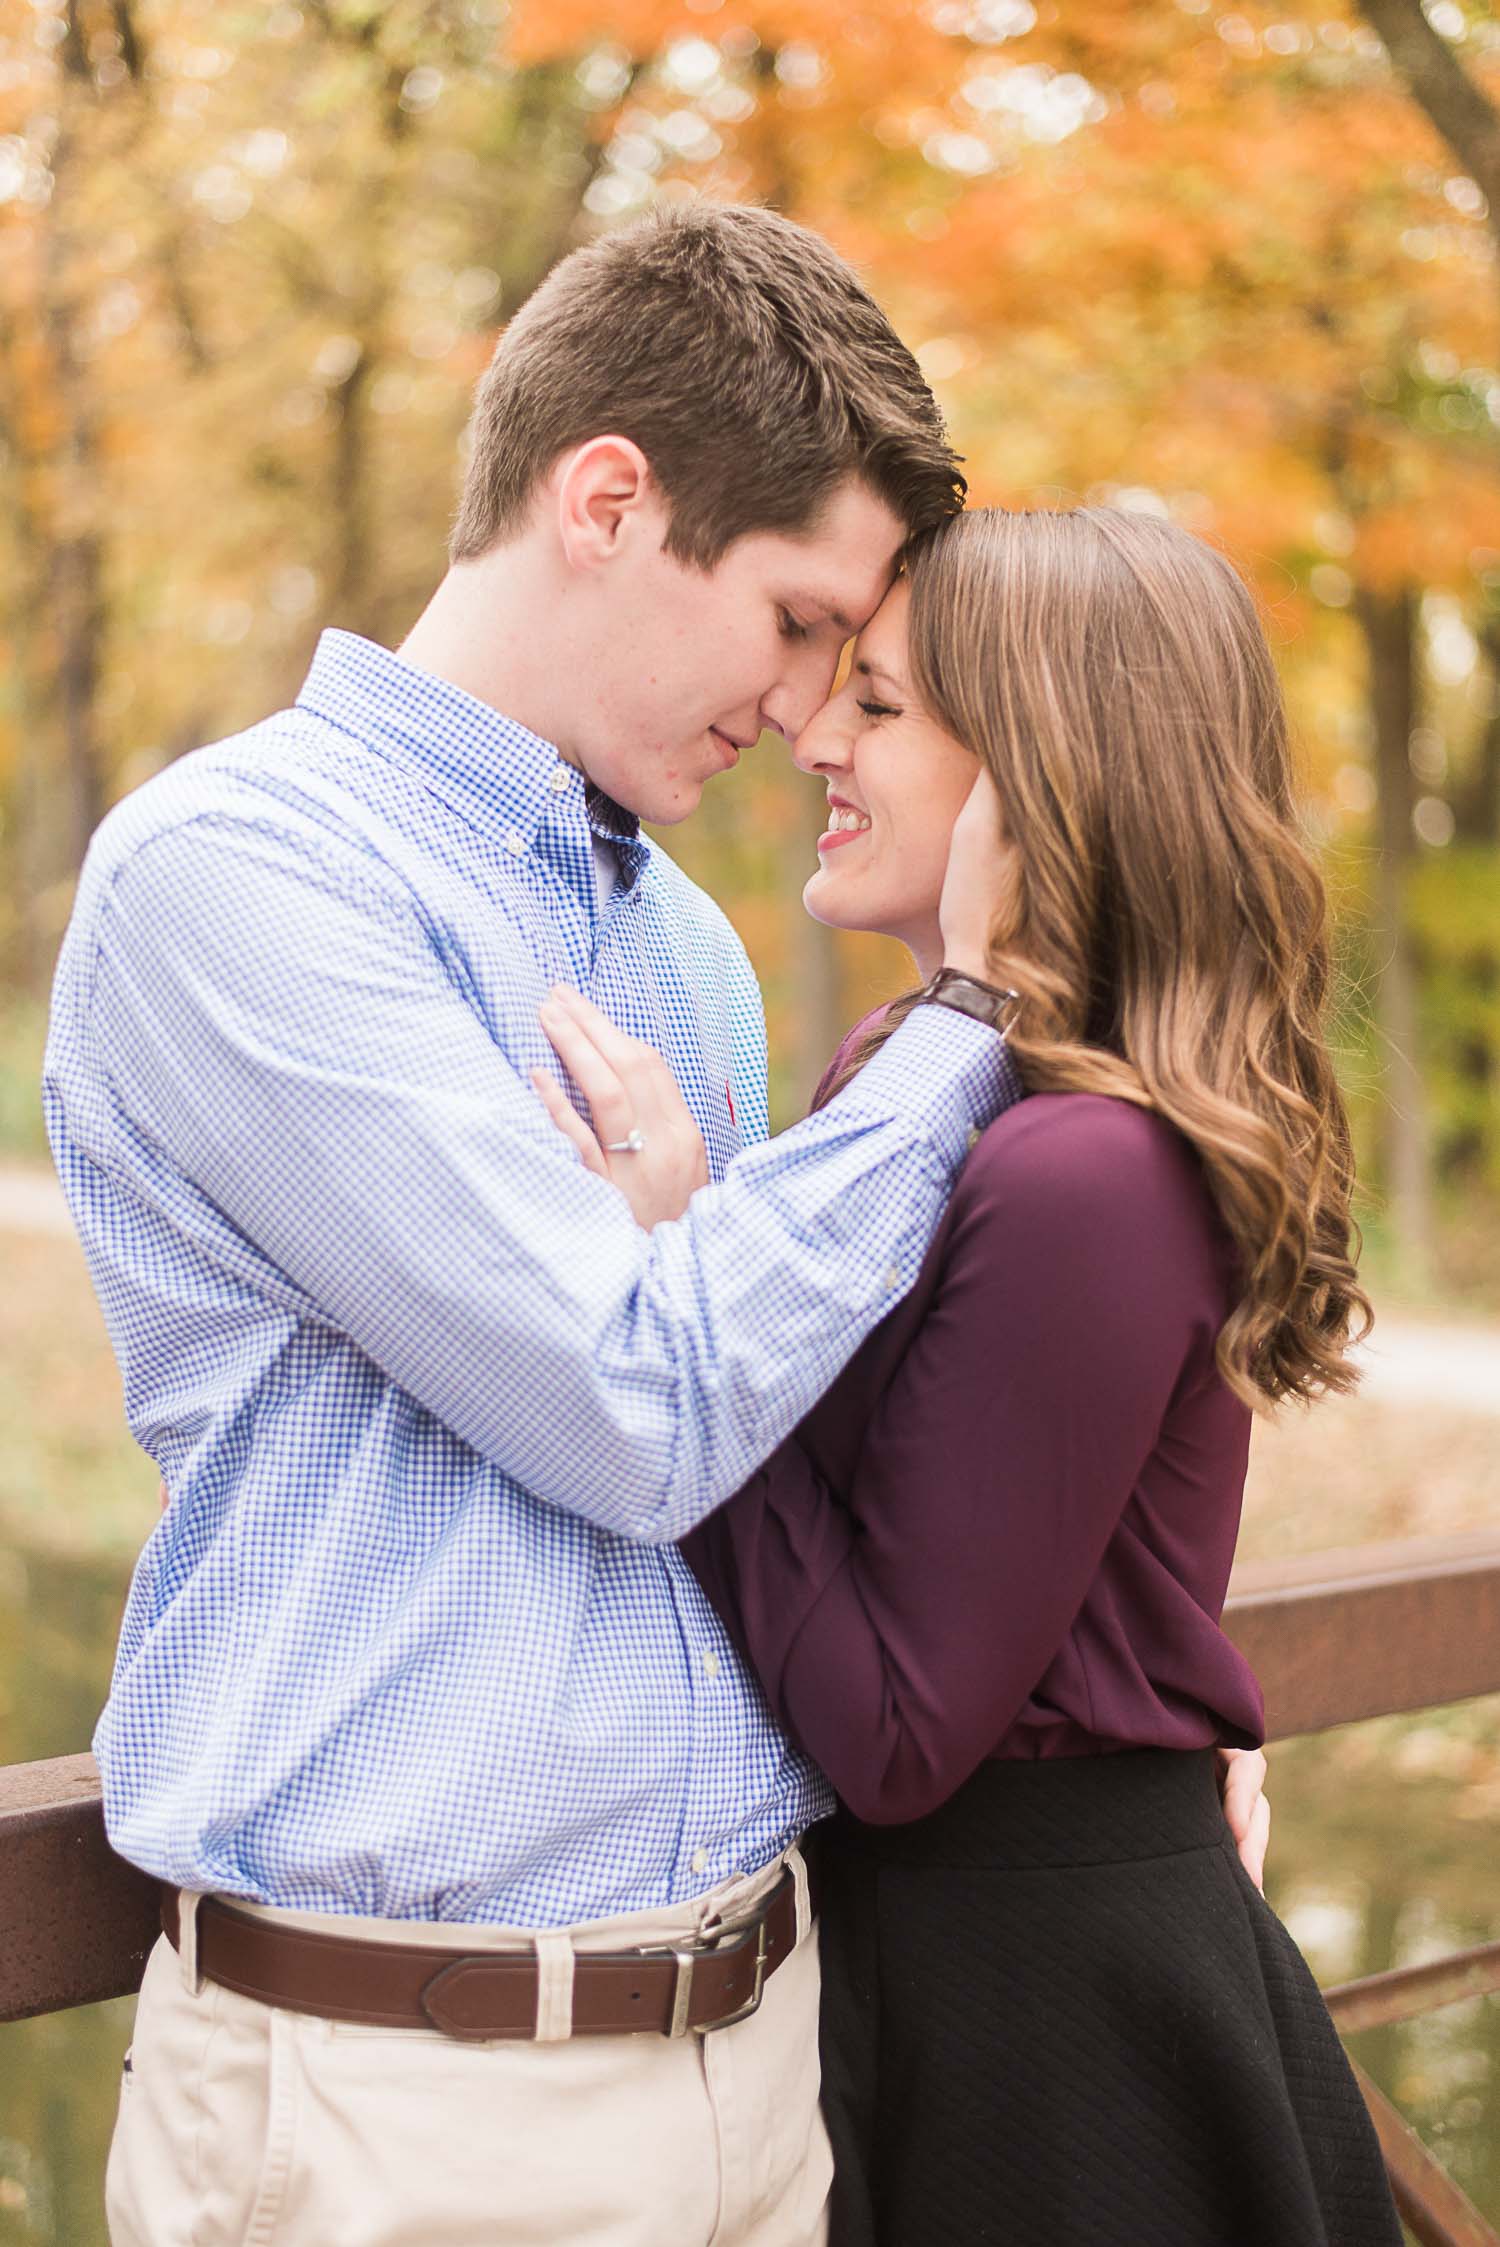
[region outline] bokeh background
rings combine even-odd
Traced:
[[[498,329],[560,253],[663,196],[759,198],[824,231],[858,263],[919,354],[984,501],[1027,507],[1098,498],[1167,515],[1223,545],[1258,589],[1294,716],[1309,827],[1326,860],[1342,970],[1335,1040],[1359,1135],[1368,1270],[1383,1318],[1362,1396],[1259,1431],[1243,1549],[1260,1557],[1494,1524],[1500,1473],[1500,23],[1474,0],[839,0],[281,0],[0,0],[0,1757],[13,1761],[83,1748],[106,1683],[123,1582],[152,1515],[154,1473],[123,1433],[116,1376],[48,1171],[36,1092],[47,984],[86,839],[105,808],[171,759],[290,700],[324,623],[398,641],[441,571],[469,397]],[[1488,1702],[1289,1745],[1274,1756],[1274,1895],[1325,1980],[1499,1936],[1500,1709]],[[731,910],[767,988],[778,1121],[790,1121],[848,1021],[907,976],[894,950],[821,932],[798,909],[823,798],[767,743],[670,844]],[[128,2007],[0,2029],[0,2246],[102,2247],[98,2192]],[[1500,2005],[1482,2000],[1358,2040],[1359,2052],[1492,2221],[1500,2221]]]

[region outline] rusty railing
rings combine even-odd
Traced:
[[[1500,1531],[1368,1547],[1285,1563],[1247,1565],[1236,1572],[1225,1624],[1263,1681],[1272,1740],[1382,1715],[1416,1711],[1500,1691]],[[97,1774],[87,1754],[0,1769],[0,2020],[17,2019],[127,1994],[136,1989],[158,1927],[155,1883],[114,1857],[104,1836]],[[1500,2247],[1500,2240],[1382,2093],[1360,2073],[1404,2222],[1421,2247]],[[1346,2033],[1500,1990],[1500,1942],[1452,1957],[1370,1977],[1325,1992],[1334,2019]]]

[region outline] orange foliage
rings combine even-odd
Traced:
[[[0,29],[0,227],[0,474],[8,487],[0,584],[35,608],[52,544],[80,509],[100,538],[107,586],[96,731],[110,789],[287,693],[322,619],[396,637],[439,567],[468,393],[501,320],[558,252],[662,193],[766,198],[824,231],[860,265],[920,355],[967,459],[975,498],[1033,506],[1101,493],[1166,509],[1227,547],[1258,582],[1296,665],[1358,697],[1356,666],[1327,658],[1344,581],[1413,582],[1473,598],[1500,521],[1495,250],[1484,216],[1347,1],[1237,0],[1233,13],[1175,0],[514,0],[508,12],[462,0],[329,0],[317,9],[160,0],[140,10],[150,70],[122,84],[104,0],[69,0],[87,30],[96,82],[70,85],[42,15]],[[733,834],[708,826],[683,849],[721,888],[794,894],[799,876],[775,851],[791,816],[784,781],[745,774]],[[21,758],[62,760],[35,628],[22,693],[0,708],[0,789],[36,801],[14,778]],[[869,988],[867,956],[849,952],[850,998]],[[1497,54],[1471,42],[1471,65],[1494,84]]]

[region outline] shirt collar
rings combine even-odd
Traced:
[[[498,835],[510,848],[534,846],[547,820],[586,825],[615,843],[631,880],[650,851],[639,835],[639,821],[588,786],[582,772],[561,758],[556,747],[483,701],[354,633],[332,629],[323,631],[296,704],[402,765],[477,829]]]

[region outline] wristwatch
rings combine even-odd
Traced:
[[[925,988],[920,1002],[946,1006],[999,1030],[1007,1007],[1015,1002],[1018,995],[1015,991],[990,985],[953,968],[945,967],[938,971]]]

